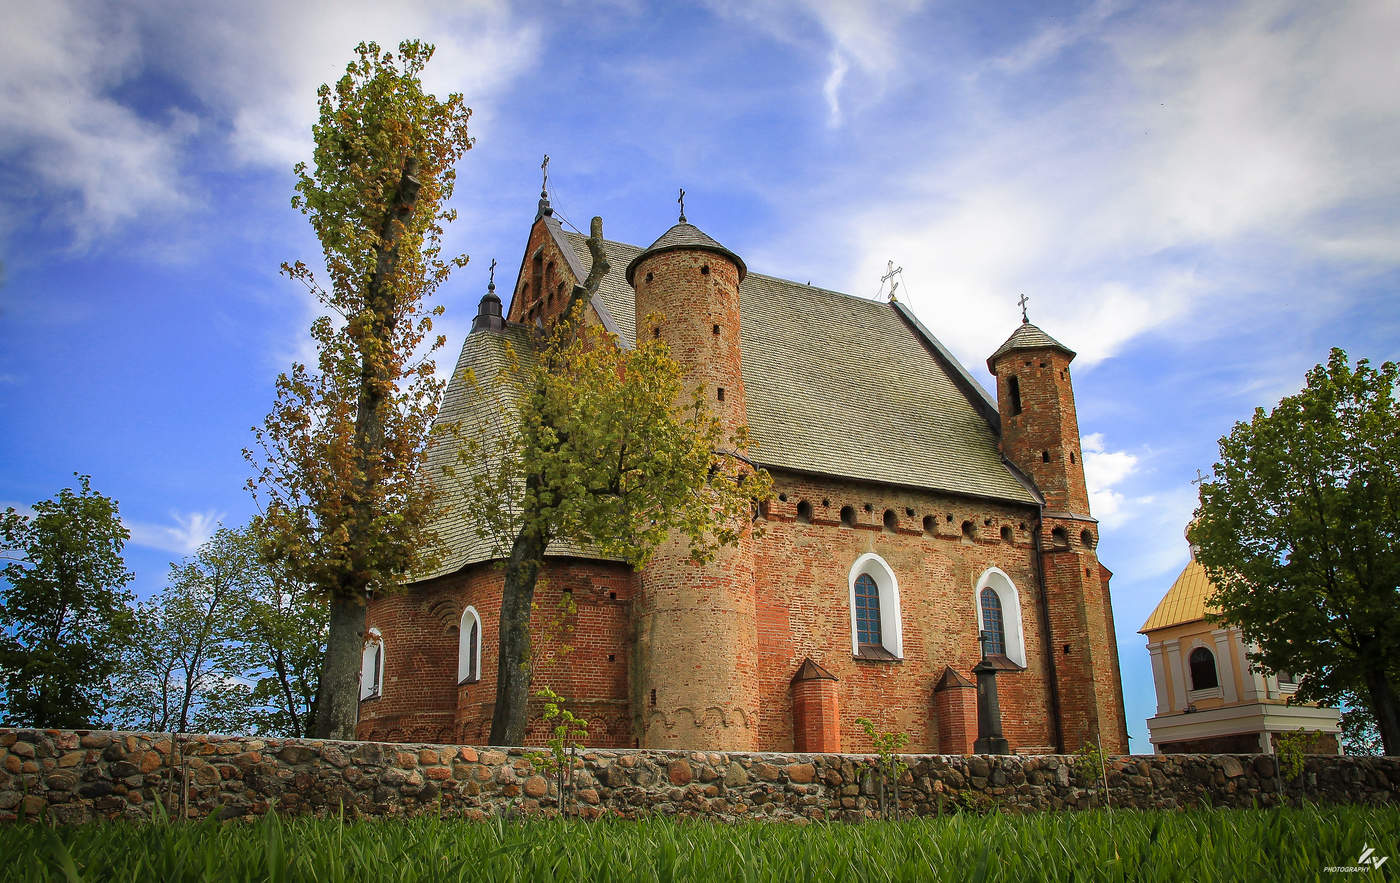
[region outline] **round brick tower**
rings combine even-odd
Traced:
[[[1068,367],[1076,354],[1024,318],[1021,326],[988,358],[988,369],[996,376],[1002,452],[1009,461],[1031,478],[1045,499],[1037,534],[1049,621],[1050,650],[1059,697],[1061,750],[1072,752],[1091,740],[1110,754],[1125,754],[1128,746],[1115,632],[1108,586],[1109,573],[1097,560],[1098,524],[1090,513],[1074,396]]]
[[[754,750],[758,726],[757,656],[754,543],[747,530],[735,546],[722,548],[711,562],[698,566],[689,560],[689,543],[681,537],[664,542],[640,576],[641,591],[634,607],[637,639],[634,707],[638,714],[641,746],[658,748]],[[740,358],[739,284],[747,273],[743,260],[682,218],[627,266],[626,277],[635,290],[637,338],[663,340],[684,371],[684,386],[697,393],[728,431],[746,424],[746,408]]]

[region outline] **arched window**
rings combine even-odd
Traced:
[[[1214,656],[1206,647],[1196,647],[1189,656],[1189,663],[1192,686],[1192,690],[1201,690],[1215,688],[1219,686]]]
[[[854,594],[857,641],[861,646],[882,645],[882,633],[880,618],[879,590],[873,578],[869,574],[863,573],[856,577]]]
[[[881,557],[871,552],[858,557],[850,572],[849,579],[853,655],[864,658],[892,660],[902,658],[902,628],[898,584],[893,571]]]
[[[1018,666],[1026,667],[1026,658],[1020,600],[1018,590],[1008,575],[999,568],[993,567],[985,571],[977,580],[973,599],[976,612],[978,632],[985,630],[992,633],[992,642],[988,648],[988,653],[1000,653]]]
[[[996,591],[988,587],[982,590],[980,597],[982,620],[982,630],[987,631],[989,640],[986,645],[986,651],[988,655],[997,654],[1006,655],[1006,635],[1001,603]]]
[[[459,626],[459,652],[458,683],[474,682],[480,680],[481,636],[481,625],[480,618],[476,610],[469,606],[464,611]]]
[[[384,655],[382,635],[377,628],[370,628],[362,655],[362,668],[360,680],[360,700],[375,698],[382,695]]]

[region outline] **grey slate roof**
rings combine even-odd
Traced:
[[[440,428],[456,424],[461,430],[492,438],[504,431],[502,413],[509,413],[515,397],[515,386],[500,380],[501,372],[509,366],[511,349],[522,364],[528,365],[533,355],[531,336],[526,326],[507,324],[503,330],[473,332],[467,336],[435,421]],[[463,463],[458,458],[459,444],[453,435],[441,432],[430,443],[426,464],[428,480],[435,483],[442,498],[442,513],[432,527],[443,541],[444,554],[436,568],[415,575],[414,582],[451,574],[468,564],[507,556],[494,539],[482,534],[466,481],[474,469],[496,469],[495,462]],[[583,545],[563,541],[550,544],[548,555],[580,555],[596,559],[605,557]],[[454,469],[456,476],[446,474],[445,468]]]
[[[1004,354],[1019,350],[1044,349],[1058,349],[1072,357],[1076,354],[1032,323],[1024,321],[1012,334],[988,359],[988,369],[992,370],[993,363]]]
[[[991,399],[946,350],[903,317],[903,311],[891,305],[751,272],[740,285],[741,357],[753,458],[763,466],[1035,504],[1035,494],[1001,461],[996,432],[984,414]],[[598,297],[621,333],[635,340],[635,303],[633,288],[615,271],[641,253],[635,246],[606,241],[604,247],[613,269],[600,286]],[[563,232],[580,262],[589,265],[585,236]],[[974,406],[965,390],[979,392],[980,406]],[[934,351],[940,351],[950,364],[947,368]]]
[[[1033,505],[1040,499],[999,456],[993,398],[912,315],[900,307],[760,274],[748,274],[740,284],[741,355],[753,459],[764,467],[905,486]],[[514,389],[497,379],[508,362],[507,343],[523,361],[531,356],[530,334],[523,326],[508,325],[504,331],[481,331],[468,335],[440,410],[439,423],[459,423],[464,431],[499,432],[501,404],[508,404]],[[437,568],[416,577],[419,581],[451,573],[466,565],[504,556],[491,539],[479,535],[463,483],[442,473],[445,465],[464,473],[450,435],[434,441],[428,456],[428,476],[438,484],[449,506],[436,526],[448,551]],[[593,301],[605,324],[628,346],[635,342],[635,295],[623,272],[643,251],[634,245],[604,241],[611,268]],[[591,262],[584,235],[561,230],[554,221],[552,231],[571,251],[570,267],[580,279]],[[602,557],[584,545],[556,542],[549,553]],[[1065,349],[1034,326],[1022,325],[1002,349],[1025,340],[1028,328],[1053,347]]]

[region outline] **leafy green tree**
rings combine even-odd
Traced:
[[[111,720],[118,728],[157,731],[241,733],[306,737],[320,661],[324,653],[327,610],[322,599],[304,588],[288,584],[275,567],[261,557],[261,541],[248,529],[221,529],[190,558],[171,566],[168,586],[152,600],[137,605],[135,634],[123,650],[122,663],[111,684]]]
[[[297,363],[277,380],[277,403],[255,435],[260,454],[244,453],[259,470],[248,485],[265,505],[259,528],[268,538],[268,553],[295,581],[315,587],[330,604],[328,643],[321,671],[315,736],[352,738],[358,710],[357,683],[367,600],[371,593],[393,590],[403,575],[432,557],[436,544],[429,527],[433,503],[432,485],[419,479],[426,444],[441,392],[430,356],[444,341],[429,335],[441,307],[428,308],[424,302],[466,257],[441,257],[442,228],[456,213],[443,207],[455,183],[454,164],[472,144],[466,130],[470,111],[457,93],[442,101],[423,91],[419,76],[434,48],[406,40],[395,55],[363,42],[343,78],[319,90],[319,121],[314,128],[314,169],[300,163],[293,205],[308,215],[322,246],[330,284],[323,288],[303,262],[282,266],[288,276],[305,284],[330,313],[317,319],[310,330],[320,352],[315,370]]]
[[[502,380],[516,387],[498,421],[503,432],[465,437],[458,469],[478,510],[470,514],[507,556],[500,621],[498,679],[490,742],[498,746],[524,743],[531,672],[531,614],[536,584],[548,545],[559,538],[585,544],[641,568],[661,542],[674,532],[689,539],[694,560],[707,560],[719,546],[734,543],[749,524],[756,505],[771,495],[771,478],[729,452],[746,448],[745,436],[729,437],[698,396],[684,391],[681,369],[661,341],[643,340],[634,348],[622,348],[603,328],[584,322],[584,308],[609,268],[602,247],[602,219],[593,218],[588,243],[593,262],[585,284],[576,288],[564,314],[531,353],[517,354]]]
[[[1306,389],[1284,399],[1267,415],[1262,408],[1222,440],[1213,480],[1202,485],[1191,540],[1218,591],[1213,600],[1221,612],[1214,620],[1236,624],[1258,649],[1252,658],[1268,670],[1301,673],[1299,699],[1335,702],[1350,694],[1363,699],[1378,724],[1387,755],[1400,753],[1400,715],[1396,694],[1400,663],[1400,408],[1395,395],[1397,366],[1389,361],[1374,369],[1364,358],[1352,370],[1345,352],[1333,348],[1327,364],[1308,371]]]
[[[0,572],[0,678],[4,687],[4,721],[13,726],[77,728],[96,725],[102,718],[102,693],[132,628],[131,595],[125,588],[133,575],[124,566],[122,549],[130,534],[121,523],[116,501],[90,490],[90,476],[78,475],[79,489],[63,488],[55,498],[34,503],[32,516],[9,507],[0,518],[0,556],[9,561]]]

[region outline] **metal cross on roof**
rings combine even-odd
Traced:
[[[547,190],[548,174],[547,169],[550,159],[549,155],[545,154],[541,165],[542,175],[541,197],[547,197]]]
[[[1190,482],[1198,487],[1203,484],[1206,478],[1199,468],[1196,469],[1197,477]]]
[[[1023,318],[1023,324],[1029,324],[1026,305],[1028,301],[1028,297],[1022,292],[1018,302],[1021,307]]]
[[[894,277],[902,274],[902,266],[896,268],[891,260],[887,262],[887,273],[881,276],[882,288],[885,281],[891,281],[891,286],[888,295],[889,301],[893,302],[896,298],[896,291],[900,283],[897,281],[892,281]]]
[[[494,291],[495,286],[494,283],[494,271],[497,265],[497,260],[493,257],[489,266],[489,280],[488,289]]]
[[[687,223],[684,208],[684,202],[685,190],[681,187],[679,190],[678,203],[680,207],[679,214],[679,223]]]

